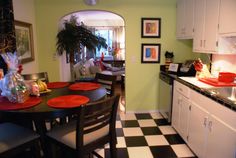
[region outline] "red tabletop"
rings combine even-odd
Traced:
[[[69,89],[72,90],[83,90],[84,91],[93,90],[97,89],[101,87],[101,85],[97,83],[87,82],[78,82],[80,83],[76,83],[69,86]]]
[[[54,98],[51,99],[47,101],[48,106],[55,108],[70,108],[77,107],[81,105],[86,104],[88,101],[89,103],[89,98],[84,96],[78,95],[64,95],[66,96],[61,96]]]
[[[67,82],[50,82],[48,83],[47,84],[47,88],[51,89],[58,88],[62,88],[67,86],[70,84]]]
[[[0,96],[0,110],[18,110],[23,109],[30,108],[37,105],[38,104],[42,102],[42,99],[38,97],[28,97],[30,98],[23,103],[13,103],[9,101],[6,97]]]

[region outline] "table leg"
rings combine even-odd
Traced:
[[[34,120],[35,124],[36,131],[37,131],[40,136],[40,141],[43,152],[45,158],[51,158],[52,156],[50,148],[50,146],[46,141],[46,131],[47,133],[46,125],[44,120]]]

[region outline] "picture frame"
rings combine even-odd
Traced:
[[[35,57],[34,54],[34,50],[33,35],[32,24],[20,21],[15,21],[15,26],[16,44],[16,49],[20,63],[25,63],[29,62],[34,61]]]
[[[161,48],[161,44],[157,43],[159,44],[155,44],[151,43],[151,44],[144,43],[142,44],[141,57],[141,63],[160,63],[160,56]]]
[[[141,37],[144,38],[160,38],[161,36],[161,18],[142,18],[141,21]]]

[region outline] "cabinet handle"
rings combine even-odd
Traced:
[[[209,121],[208,126],[210,133],[212,130],[212,121]]]
[[[206,40],[204,40],[204,48],[205,46]]]
[[[206,128],[207,124],[207,121],[208,117],[204,117],[204,122],[203,124]]]
[[[178,89],[182,92],[183,92],[183,89],[181,88]]]

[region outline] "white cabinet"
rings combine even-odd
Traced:
[[[194,31],[193,50],[195,52],[210,53],[214,53],[218,52],[218,24],[219,12],[220,0],[196,0],[195,3],[195,9],[194,18],[195,22]]]
[[[193,38],[194,26],[194,0],[177,0],[177,14],[176,34],[177,39],[191,39]]]
[[[205,157],[208,158],[235,158],[236,156],[236,133],[235,129],[234,129],[218,118],[216,116],[212,115],[209,119],[208,123],[208,127],[207,131],[208,131],[206,150]]]
[[[199,158],[235,158],[236,154],[236,117],[235,112],[228,108],[199,93],[176,81],[174,83],[174,89],[172,117],[172,125],[193,151]]]
[[[185,141],[187,141],[188,132],[189,116],[190,107],[191,105],[189,101],[188,100],[188,89],[184,86],[175,81],[174,85],[173,99],[172,118],[172,126],[175,128]]]
[[[236,133],[235,129],[234,129],[221,120],[196,104],[192,104],[191,111],[189,128],[188,143],[190,147],[198,157],[202,158],[234,158],[236,155],[235,156],[236,144]]]
[[[232,35],[236,36],[236,22],[235,18],[236,14],[236,0],[221,0],[220,10],[219,23],[219,33],[228,36],[232,36]]]

